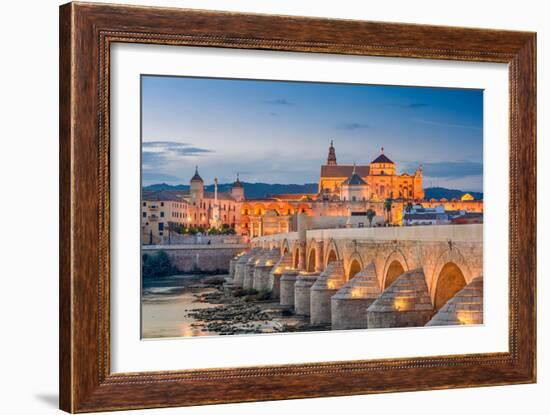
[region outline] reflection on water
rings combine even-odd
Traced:
[[[172,337],[192,337],[217,334],[203,331],[196,320],[186,315],[190,311],[218,306],[198,301],[193,293],[213,291],[212,287],[199,289],[194,287],[201,277],[197,275],[180,275],[143,281],[142,296],[142,338]]]
[[[144,280],[142,290],[142,338],[192,337],[226,335],[279,333],[284,332],[327,330],[327,327],[310,325],[309,318],[286,313],[277,300],[250,300],[229,296],[224,298],[217,287],[207,282],[210,277],[202,275],[181,275]]]

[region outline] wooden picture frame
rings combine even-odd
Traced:
[[[254,401],[526,383],[536,382],[536,364],[536,33],[280,16],[98,4],[70,3],[60,7],[60,408],[69,412],[82,412]],[[110,373],[109,298],[110,231],[109,204],[109,76],[110,46],[116,42],[304,52],[505,63],[509,65],[510,143],[510,193],[509,352],[413,358],[297,364],[277,366],[136,373]]]

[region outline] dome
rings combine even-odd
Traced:
[[[196,166],[195,174],[194,175],[191,179],[191,182],[203,182],[203,180],[199,174],[198,171],[198,166]]]

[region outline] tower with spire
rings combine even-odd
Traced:
[[[337,161],[335,151],[335,149],[333,145],[333,141],[332,139],[330,144],[327,161],[327,165],[331,166],[335,166],[337,165]]]
[[[195,172],[194,176],[190,179],[190,194],[192,203],[195,204],[201,200],[204,196],[204,182],[199,174],[198,170],[198,166],[196,166]]]
[[[244,187],[240,181],[239,178],[239,174],[237,173],[236,181],[233,184],[231,190],[231,194],[236,201],[239,202],[243,201],[245,197],[244,192]]]

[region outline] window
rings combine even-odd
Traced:
[[[164,202],[160,202],[160,206],[163,207],[164,206]]]
[[[158,225],[158,229],[161,233],[164,229],[164,224],[163,222],[159,222]]]
[[[146,212],[143,212],[142,214],[143,218],[146,218],[147,215]]]
[[[164,213],[162,210],[160,213],[160,217],[164,217]]]
[[[356,202],[354,201],[356,201],[356,196],[352,196],[352,201]]]
[[[143,206],[146,207],[146,202],[143,202]]]

